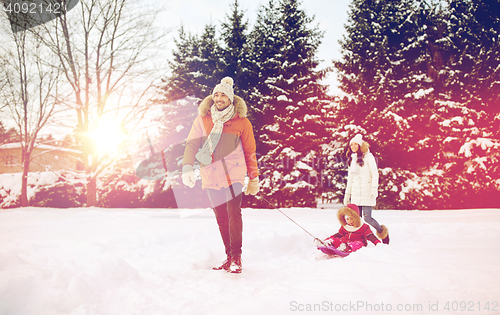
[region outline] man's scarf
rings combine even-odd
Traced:
[[[235,108],[233,104],[229,105],[228,107],[221,111],[218,110],[215,104],[211,106],[211,114],[214,125],[204,144],[202,148],[196,155],[196,159],[204,165],[209,165],[212,161],[212,155],[220,139],[222,132],[224,124],[235,116]]]

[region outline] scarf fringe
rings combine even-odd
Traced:
[[[218,110],[215,104],[211,106],[211,111],[212,119],[214,126],[211,131],[206,140],[202,148],[196,155],[196,159],[205,165],[209,165],[212,161],[212,155],[220,139],[222,132],[224,124],[235,116],[235,108],[233,104],[229,105],[227,108],[222,111]]]

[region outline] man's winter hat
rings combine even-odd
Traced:
[[[220,84],[216,85],[212,93],[213,98],[216,92],[221,92],[225,94],[231,101],[232,104],[234,100],[233,82],[234,83],[233,79],[230,77],[226,77],[222,79]]]
[[[356,143],[361,146],[363,143],[363,138],[361,134],[356,134],[354,138],[351,139],[350,144],[355,143]]]

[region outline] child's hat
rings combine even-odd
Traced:
[[[350,203],[352,204],[348,204],[347,207],[355,211],[358,216],[360,216],[360,211],[358,206],[357,205]]]
[[[346,206],[338,210],[337,217],[342,226],[348,225],[345,219],[345,216],[349,216],[353,218],[353,226],[358,227],[362,226],[362,220],[360,215],[360,211],[357,205],[353,204],[349,204]]]

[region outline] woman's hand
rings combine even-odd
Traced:
[[[346,207],[350,202],[351,196],[350,194],[346,194],[343,202]]]

